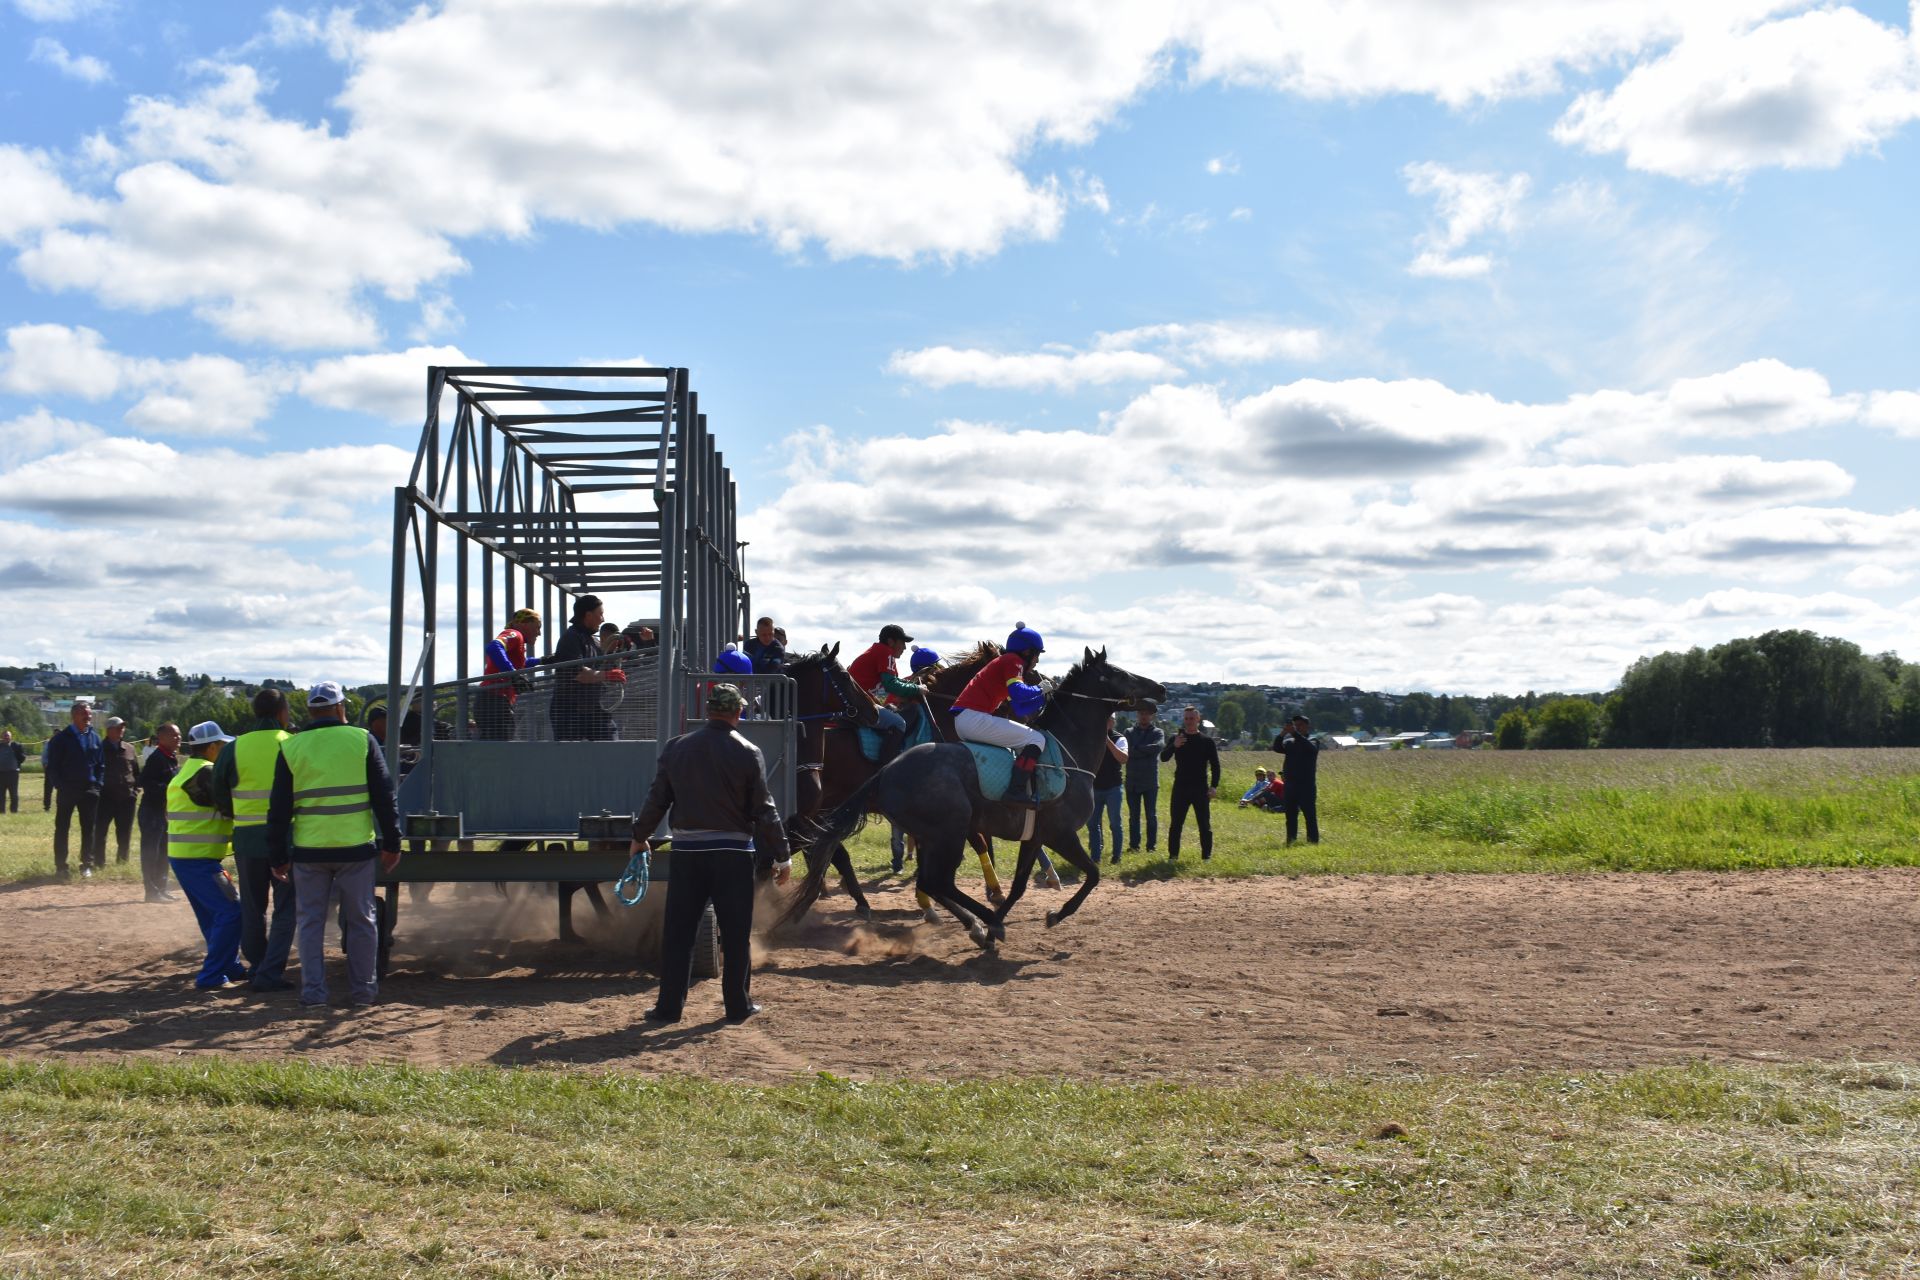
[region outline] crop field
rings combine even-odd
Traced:
[[[404,952],[376,1010],[307,1015],[259,997],[186,995],[194,928],[183,907],[138,905],[137,859],[91,883],[46,884],[51,824],[29,774],[21,811],[0,826],[0,1276],[621,1277],[1269,1276],[1920,1276],[1920,1027],[1910,996],[1920,976],[1920,751],[1389,753],[1322,758],[1322,845],[1284,845],[1282,817],[1232,808],[1266,754],[1226,754],[1211,863],[1189,828],[1178,864],[1159,854],[1130,853],[1074,921],[1051,931],[1026,907],[999,955],[980,955],[952,926],[919,924],[907,885],[888,877],[885,824],[860,835],[855,854],[880,910],[874,926],[852,924],[837,894],[812,932],[767,954],[754,983],[769,1012],[744,1026],[639,1027],[652,978],[550,942],[550,915],[533,912],[537,939],[491,944],[477,898],[449,894],[405,918],[429,933]]]

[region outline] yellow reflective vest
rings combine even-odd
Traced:
[[[185,761],[168,786],[166,810],[168,834],[168,856],[174,858],[199,858],[220,860],[229,854],[233,822],[210,806],[200,806],[185,792],[185,784],[193,777],[211,766],[211,761],[194,756]]]
[[[293,781],[292,846],[308,849],[363,846],[375,842],[375,823],[368,791],[367,762],[370,734],[354,725],[314,727],[288,738],[280,747]]]
[[[234,743],[236,779],[231,792],[234,827],[264,826],[267,820],[275,769],[281,753],[281,744],[294,735],[282,730],[257,730],[241,734]]]

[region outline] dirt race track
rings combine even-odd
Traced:
[[[0,892],[0,1055],[222,1053],[351,1062],[596,1064],[762,1081],[822,1070],[849,1076],[1047,1074],[1115,1079],[1232,1079],[1291,1070],[1494,1071],[1625,1066],[1696,1057],[1757,1060],[1920,1059],[1920,873],[1887,870],[1683,875],[1354,877],[1102,885],[1078,917],[1049,932],[1039,916],[1059,895],[1030,893],[997,954],[981,954],[953,924],[919,925],[906,888],[878,892],[874,926],[856,926],[837,895],[800,939],[759,946],[754,990],[767,1012],[740,1029],[720,1024],[717,983],[696,985],[685,1022],[665,1029],[640,1024],[654,981],[631,970],[611,933],[589,948],[554,943],[551,897],[509,906],[487,886],[404,907],[392,972],[376,1009],[302,1010],[291,994],[195,994],[188,983],[198,938],[185,904],[144,906],[136,884],[47,885]]]

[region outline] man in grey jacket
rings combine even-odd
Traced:
[[[682,1017],[698,923],[709,901],[713,904],[723,953],[722,986],[727,1022],[739,1024],[761,1009],[750,998],[750,943],[756,864],[774,869],[778,883],[785,884],[791,871],[783,825],[766,784],[761,751],[735,731],[746,702],[736,685],[714,684],[707,699],[707,724],[669,742],[662,752],[650,793],[634,824],[632,852],[645,850],[661,822],[671,814],[672,863],[665,905],[660,988],[656,1004],[644,1015],[649,1022],[674,1023]]]

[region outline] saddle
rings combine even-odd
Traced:
[[[920,744],[934,741],[931,723],[923,707],[909,704],[900,708],[903,718],[907,720],[907,727],[901,749],[905,750]],[[869,762],[878,762],[884,737],[879,731],[865,727],[857,727],[857,738],[862,756]]]
[[[1003,799],[1012,783],[1016,753],[1010,749],[988,744],[966,741],[961,744],[968,748],[974,757],[981,792],[986,799],[996,801]],[[1041,805],[1055,800],[1064,792],[1067,778],[1062,755],[1056,739],[1047,734],[1037,772],[1037,798]]]

